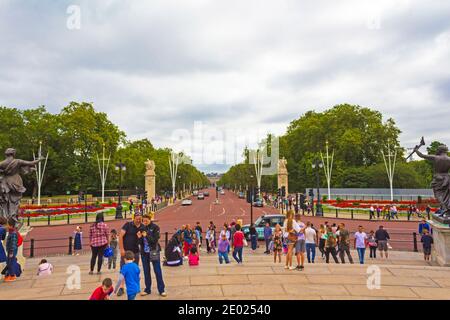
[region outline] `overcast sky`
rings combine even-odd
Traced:
[[[23,108],[45,105],[51,112],[57,112],[71,101],[93,102],[96,109],[103,111],[132,139],[148,138],[158,147],[167,146],[188,151],[201,169],[208,171],[223,170],[240,157],[241,148],[257,135],[261,137],[268,132],[283,134],[289,122],[310,109],[320,111],[341,103],[359,104],[380,110],[386,118],[393,117],[402,131],[401,140],[404,147],[413,147],[423,134],[428,142],[437,139],[450,145],[450,1],[393,0],[369,1],[229,0],[225,1],[189,0],[134,1],[94,0],[77,1],[23,0],[0,0],[0,105]],[[234,155],[226,154],[226,162],[220,150],[236,148]]]

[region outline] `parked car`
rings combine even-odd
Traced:
[[[206,191],[203,193],[205,197],[209,197],[209,193],[210,192]]]
[[[244,192],[239,192],[239,196],[238,194],[239,199],[245,199],[246,198]]]
[[[199,192],[197,191],[199,190],[194,190],[193,193],[194,196],[197,196]]]
[[[225,191],[223,190],[221,190],[220,193],[221,195],[225,195]]]
[[[203,193],[198,193],[197,198],[199,200],[204,200],[205,198]]]
[[[285,215],[279,214],[265,214],[265,215],[258,217],[255,222],[255,226],[258,234],[258,240],[264,240],[264,228],[267,222],[269,222],[270,226],[270,228],[271,226],[273,233],[275,228],[276,224],[280,224],[282,227],[286,218]],[[249,228],[250,226],[249,224],[242,226],[242,230],[247,240],[250,240]]]
[[[192,205],[192,200],[190,199],[183,199],[181,203],[182,206]]]
[[[256,199],[253,204],[254,207],[262,207],[264,206],[263,203],[262,199]]]

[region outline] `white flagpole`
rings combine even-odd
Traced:
[[[328,191],[328,199],[331,200],[331,181],[332,173],[334,158],[334,149],[330,158],[329,153],[329,145],[327,140],[326,145],[326,163],[323,156],[321,152],[320,154],[321,158],[324,165],[324,170],[327,181]]]
[[[102,159],[99,158],[98,152],[97,155],[98,165],[101,182],[102,192],[102,198],[101,202],[104,203],[105,192],[105,188],[108,171],[111,155],[110,153],[108,159],[105,158],[105,144],[103,144]],[[107,161],[106,166],[105,165],[105,161]],[[100,159],[102,161],[102,163],[100,163]]]
[[[48,151],[47,153],[43,167],[41,162],[38,163],[36,172],[36,176],[38,188],[37,193],[38,191],[38,206],[42,205],[41,204],[41,189],[44,175],[48,158]],[[38,158],[37,159],[35,155],[33,151],[33,156],[34,160],[41,159],[42,157],[42,141],[40,141],[39,144]]]

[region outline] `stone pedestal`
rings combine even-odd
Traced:
[[[156,197],[156,182],[155,165],[154,161],[150,160],[147,160],[146,164],[145,181],[145,191],[147,191],[147,201],[150,205],[151,199]]]
[[[287,163],[286,159],[282,158],[284,159],[279,159],[278,164],[278,189],[280,189],[284,186],[286,190],[286,196],[289,194],[288,189],[288,173],[286,165]]]
[[[434,245],[434,251],[432,255],[432,259],[437,262],[441,266],[450,266],[450,229],[449,225],[442,224],[433,220],[428,222],[432,228]]]

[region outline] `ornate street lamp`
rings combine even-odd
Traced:
[[[126,167],[124,163],[123,164],[121,160],[120,161],[119,163],[116,163],[115,168],[118,172],[119,170],[119,189],[118,200],[118,204],[116,208],[116,219],[123,219],[122,210],[122,171],[126,171]]]
[[[323,162],[318,159],[314,159],[316,160],[312,163],[312,168],[315,169],[316,173],[317,194],[316,214],[316,215],[320,215],[323,216],[323,212],[322,207],[320,201],[320,179],[319,172],[323,167]]]

